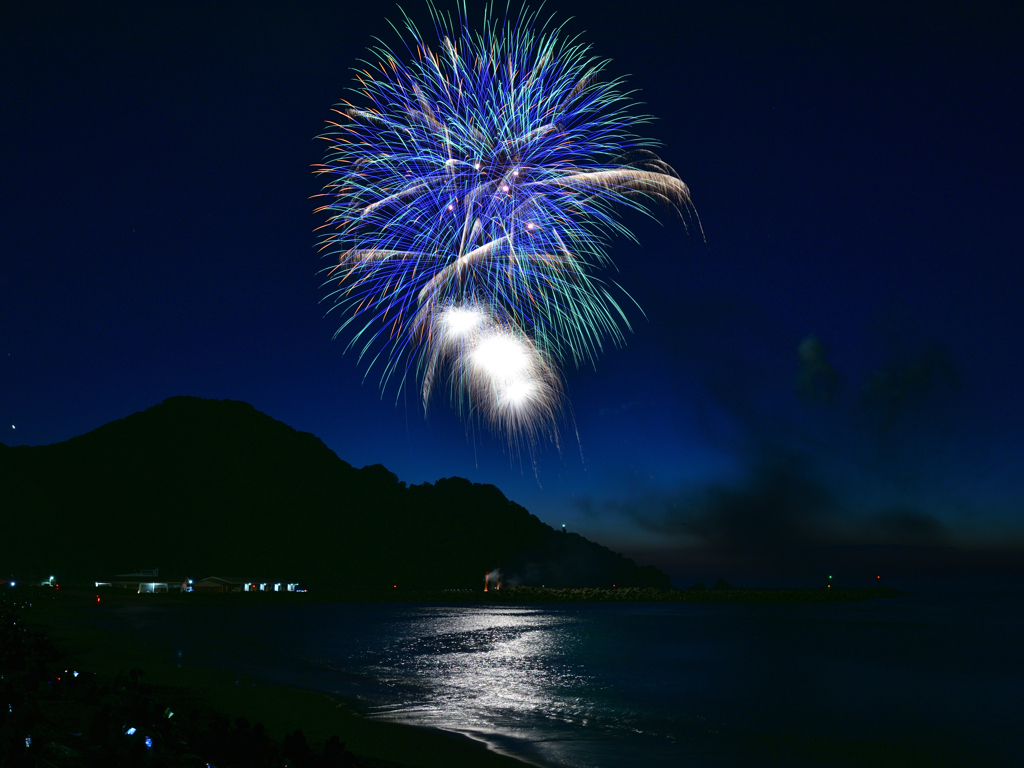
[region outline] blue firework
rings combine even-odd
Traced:
[[[331,309],[344,315],[339,334],[350,328],[353,344],[382,365],[382,385],[397,374],[400,387],[415,377],[425,406],[434,390],[444,385],[459,408],[480,414],[508,433],[522,436],[553,427],[561,396],[559,368],[565,360],[593,363],[605,342],[621,343],[628,321],[599,272],[610,264],[606,249],[613,235],[632,236],[616,216],[623,207],[645,210],[654,202],[685,212],[690,209],[689,189],[632,129],[650,119],[630,113],[631,102],[619,79],[601,80],[607,62],[591,56],[587,45],[561,39],[562,27],[549,28],[526,10],[516,20],[499,17],[488,6],[478,32],[471,29],[464,10],[455,20],[431,7],[437,41],[432,47],[409,18],[405,17],[407,61],[383,46],[370,49],[371,57],[357,72],[353,100],[339,103],[323,137],[330,145],[324,161],[315,171],[325,176],[321,250],[337,262],[325,271]],[[501,348],[504,358],[521,361],[516,371],[498,364],[485,350]]]

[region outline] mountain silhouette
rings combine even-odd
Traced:
[[[0,573],[59,574],[61,579],[89,581],[143,568],[160,567],[161,575],[201,577],[219,575],[297,582],[316,589],[376,589],[398,584],[413,589],[482,588],[484,574],[499,568],[504,583],[556,587],[640,586],[669,587],[669,578],[658,569],[636,563],[580,536],[556,531],[493,487],[454,477],[409,487],[380,464],[357,469],[340,459],[314,435],[297,431],[242,402],[174,396],[160,404],[59,444],[35,447],[0,445],[0,497],[3,509],[0,539]]]

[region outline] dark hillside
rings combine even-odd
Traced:
[[[668,577],[652,568],[644,568],[578,536],[558,533],[494,488],[454,477],[411,488],[379,464],[358,470],[336,456],[315,436],[297,431],[241,402],[177,397],[63,443],[39,447],[0,447],[0,497],[3,509],[0,537],[0,572],[43,574],[86,580],[157,566],[163,574],[202,577],[214,574],[295,581],[318,587],[371,588],[400,584],[420,588],[478,587],[486,572],[499,567],[509,583],[557,586],[668,586]]]

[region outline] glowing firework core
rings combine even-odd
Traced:
[[[469,306],[451,306],[446,309],[442,316],[442,326],[446,339],[450,341],[463,340],[482,328],[487,323],[487,316],[479,309]]]
[[[496,334],[484,339],[472,352],[470,358],[473,366],[489,380],[497,384],[513,384],[528,374],[531,367],[531,361],[528,349],[524,344],[508,334]]]
[[[513,408],[524,408],[532,399],[540,394],[538,385],[532,381],[516,381],[504,388],[498,395],[498,403],[499,407]]]

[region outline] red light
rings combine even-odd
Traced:
[[[397,589],[397,584],[394,584],[393,587],[395,589]]]
[[[99,595],[96,595],[96,601],[97,603],[101,602],[100,597]]]

